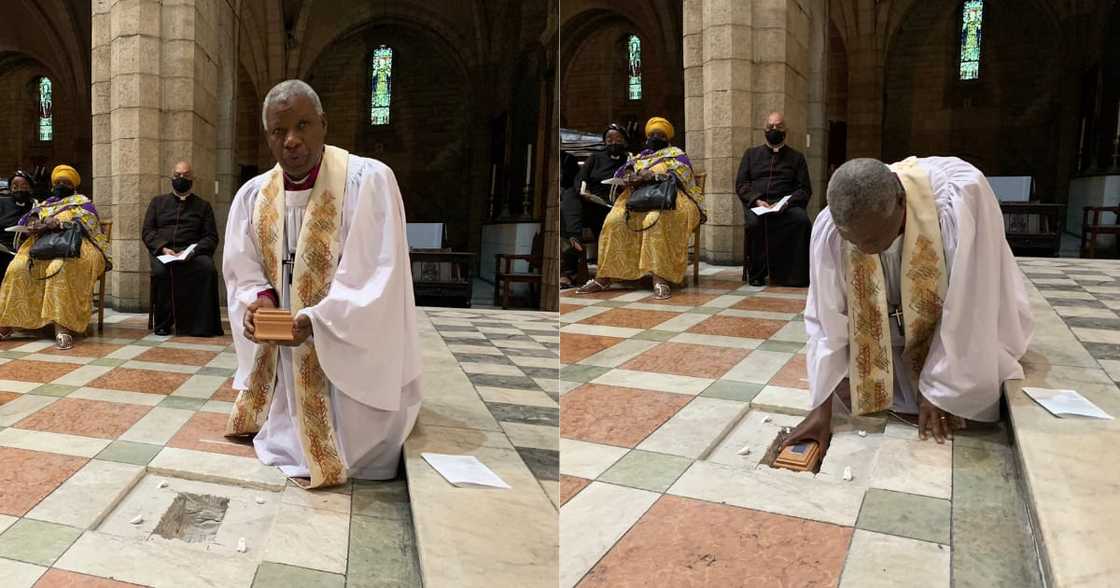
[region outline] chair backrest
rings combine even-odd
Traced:
[[[112,235],[112,231],[113,221],[101,221],[99,222],[101,232],[105,235],[107,241],[111,241]]]

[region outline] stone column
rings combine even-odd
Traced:
[[[787,142],[804,151],[808,119],[808,82],[809,13],[799,0],[684,0],[684,58],[686,97],[686,150],[698,171],[707,172],[705,205],[709,218],[703,237],[704,259],[717,264],[741,263],[743,259],[743,212],[734,191],[734,180],[741,157],[747,148],[762,141],[764,118],[771,110],[785,113],[789,130]]]
[[[808,144],[806,150],[806,155],[813,193],[808,210],[812,218],[823,207],[827,182],[827,151],[829,138],[826,114],[828,85],[829,27],[829,2],[825,0],[813,0],[810,5],[808,100]]]
[[[217,46],[218,1],[210,0],[94,0],[93,7],[93,50],[94,182],[99,194],[112,194],[107,203],[99,198],[98,207],[104,217],[113,221],[113,270],[110,274],[109,297],[114,309],[139,312],[147,310],[149,259],[140,237],[144,214],[152,197],[167,191],[171,167],[180,159],[190,159],[195,169],[197,194],[213,200],[216,172]]]

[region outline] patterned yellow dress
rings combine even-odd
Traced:
[[[615,280],[637,280],[651,273],[677,285],[683,282],[688,260],[688,247],[691,233],[700,222],[701,212],[698,206],[702,201],[702,193],[695,181],[691,164],[684,152],[676,147],[668,147],[655,152],[648,150],[641,153],[616,172],[616,177],[620,177],[629,171],[640,172],[647,169],[654,174],[672,173],[678,179],[678,195],[674,211],[632,212],[628,222],[626,218],[626,205],[630,192],[629,187],[618,197],[604,223],[599,243],[599,264],[597,277]],[[651,224],[652,228],[642,231],[634,230]]]
[[[107,238],[101,233],[95,208],[86,196],[76,195],[61,199],[51,199],[34,208],[19,223],[25,225],[53,217],[63,223],[81,223],[84,234],[79,258],[47,260],[31,260],[29,252],[36,238],[30,237],[22,242],[4,277],[0,291],[0,327],[34,330],[53,324],[57,324],[71,331],[81,333],[86,331],[92,312],[92,293],[95,282],[111,265]]]

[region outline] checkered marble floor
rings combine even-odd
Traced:
[[[557,386],[560,340],[556,313],[478,309],[460,310],[430,309],[427,315],[486,405],[524,461],[551,497],[557,495],[558,463],[559,390]]]
[[[230,337],[210,338],[158,337],[146,331],[146,316],[108,312],[103,335],[77,339],[72,351],[54,351],[51,341],[26,338],[0,342],[0,576],[3,587],[50,586],[181,586],[372,585],[389,577],[402,585],[419,585],[405,481],[378,483],[357,482],[326,492],[307,492],[291,484],[278,470],[259,464],[250,444],[227,440],[222,433],[235,393],[231,386],[236,359]],[[202,544],[162,538],[153,531],[179,493],[214,494],[230,498],[225,518],[216,537]],[[246,537],[246,552],[237,552],[237,542]]]
[[[587,297],[566,293],[561,299],[561,586],[665,585],[860,586],[1039,585],[1037,563],[1029,534],[1006,428],[1002,425],[964,435],[943,445],[918,440],[914,426],[884,419],[836,417],[833,442],[818,475],[771,469],[758,463],[782,426],[795,426],[810,407],[805,360],[804,289],[753,288],[740,281],[741,268],[704,267],[700,286],[676,291],[668,301],[654,301],[649,291],[612,290]],[[845,467],[852,468],[853,480],[842,480]]]

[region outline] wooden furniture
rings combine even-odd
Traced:
[[[107,269],[99,278],[96,284],[96,288],[93,294],[98,314],[98,334],[103,333],[104,329],[104,317],[105,303],[106,281]],[[107,242],[111,244],[113,221],[102,221],[99,223],[101,232],[105,235]]]
[[[1031,252],[1032,254],[1053,257],[1059,254],[1062,229],[1063,205],[1033,202],[1001,202],[1000,207],[1004,217],[1006,239],[1013,252]]]
[[[254,335],[257,340],[264,342],[293,342],[293,317],[288,309],[260,308],[254,314]]]
[[[512,283],[528,283],[531,291],[538,291],[542,283],[543,253],[543,245],[540,232],[533,237],[530,255],[496,254],[495,285],[495,296],[494,305],[500,305],[504,309],[508,308]],[[522,272],[513,272],[512,267],[513,261],[524,261],[528,263],[528,271]]]
[[[1100,235],[1120,235],[1120,207],[1087,207],[1083,208],[1080,249],[1080,255],[1084,257],[1095,258],[1096,252],[1096,238]],[[1114,217],[1113,223],[1101,223],[1101,213],[1112,213]]]
[[[693,285],[698,287],[700,278],[701,236],[701,230],[704,223],[702,218],[693,232],[692,237],[692,243],[689,249],[690,261],[692,265],[693,273]],[[706,180],[706,173],[703,172],[695,174],[695,181],[700,190],[701,194],[700,204],[703,202]],[[703,209],[701,204],[701,216],[703,217]]]
[[[414,295],[416,299],[427,298],[448,299],[453,305],[470,308],[473,294],[473,272],[476,254],[469,252],[454,252],[446,249],[436,250],[415,249],[410,251]]]

